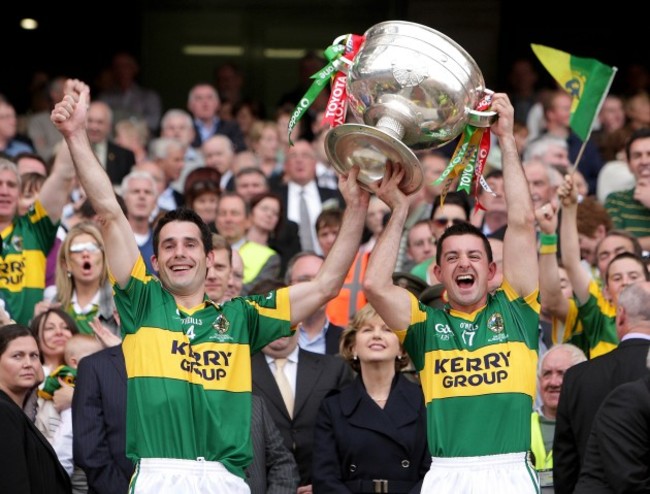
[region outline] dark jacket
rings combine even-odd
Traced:
[[[298,468],[293,456],[285,446],[279,431],[269,413],[263,397],[252,395],[252,404],[251,436],[253,449],[253,461],[246,470],[246,481],[249,485],[252,494],[295,494],[298,486]]]
[[[60,463],[53,449],[49,443],[19,406],[4,392],[0,390],[0,493],[41,494],[71,494],[71,485],[69,476]]]
[[[298,355],[298,365],[293,419],[289,415],[273,375],[263,353],[258,353],[252,357],[252,369],[253,393],[264,397],[269,412],[281,433],[285,445],[293,454],[298,465],[300,476],[300,485],[307,485],[311,483],[312,452],[314,448],[313,431],[321,401],[329,391],[343,387],[352,381],[352,372],[347,364],[341,357],[318,354],[300,349]]]
[[[646,493],[650,492],[650,370],[645,377],[619,386],[607,396],[597,413],[593,423],[584,460],[575,494]]]
[[[419,386],[408,380],[399,372],[394,380],[390,395],[383,410],[368,396],[359,375],[351,385],[340,391],[332,391],[321,404],[314,435],[314,441],[318,446],[314,452],[312,475],[313,494],[354,493],[376,492],[372,480],[377,479],[388,480],[388,493],[401,493],[420,492],[422,480],[429,469],[431,460],[427,445],[426,420],[426,411],[422,392]]]
[[[131,169],[135,163],[135,156],[133,152],[110,141],[107,141],[106,171],[113,185],[121,185],[122,180],[126,175],[130,173]]]
[[[585,451],[595,414],[608,393],[621,384],[640,378],[647,372],[646,359],[650,345],[650,340],[639,338],[632,338],[624,341],[614,350],[604,355],[571,367],[564,377],[557,413],[553,450],[553,473],[555,494],[573,493],[585,455]]]
[[[127,377],[122,347],[118,345],[97,352],[84,358],[79,363],[72,405],[73,423],[73,452],[75,461],[86,473],[90,494],[126,493],[134,468],[133,462],[126,457],[126,407]]]

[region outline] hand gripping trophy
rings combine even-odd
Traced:
[[[495,112],[488,111],[490,91],[486,90],[483,77],[476,63],[463,48],[442,33],[422,25],[405,21],[386,21],[371,27],[363,36],[347,35],[339,37],[324,53],[331,63],[314,76],[314,87],[332,81],[332,90],[325,117],[331,126],[326,139],[326,153],[336,171],[345,175],[355,164],[360,167],[359,181],[362,186],[375,182],[383,177],[387,161],[403,163],[406,173],[400,188],[408,195],[420,190],[423,180],[422,168],[413,150],[442,147],[468,129],[487,129],[496,119]],[[478,157],[480,148],[478,134],[465,139],[465,158]],[[289,132],[309,104],[308,93],[298,106],[290,124]],[[461,172],[461,158],[451,165],[441,178],[452,178]],[[354,123],[345,123],[348,107]],[[480,177],[479,167],[472,166],[472,174]]]

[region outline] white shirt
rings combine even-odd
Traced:
[[[296,347],[287,357],[287,361],[284,366],[283,370],[292,389],[294,397],[295,399],[296,384],[298,360],[299,348],[298,344]],[[276,370],[275,362],[275,358],[265,354],[265,358],[273,375]]]
[[[174,197],[173,190],[171,187],[167,187],[163,192],[158,198],[157,202],[158,208],[169,211],[175,210],[177,207],[176,201]]]
[[[303,187],[293,182],[288,182],[287,211],[287,218],[295,222],[300,226],[300,193],[304,188],[304,195],[307,205],[311,227],[312,243],[316,252],[321,256],[323,253],[318,243],[315,229],[316,221],[322,210],[322,204],[316,181],[312,180]]]

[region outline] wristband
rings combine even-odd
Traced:
[[[556,233],[549,234],[541,233],[539,237],[540,239],[540,245],[545,246],[557,246],[557,240],[558,238]]]
[[[541,245],[539,251],[540,254],[556,254],[557,252],[557,246],[556,244],[554,245]]]
[[[539,239],[540,237],[540,243],[539,254],[557,254],[557,234],[555,233],[549,234],[541,233]]]

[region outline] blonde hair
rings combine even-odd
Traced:
[[[370,304],[366,304],[355,314],[349,325],[345,328],[340,337],[339,351],[341,355],[349,364],[355,372],[360,372],[360,364],[358,360],[354,358],[354,354],[352,349],[356,341],[356,337],[357,331],[373,318],[379,315],[374,308]],[[402,352],[401,358],[397,358],[395,362],[395,368],[398,372],[408,366],[409,359],[400,342],[400,349]]]
[[[57,292],[57,299],[66,310],[72,301],[72,297],[75,287],[75,282],[73,278],[68,275],[67,265],[70,261],[70,254],[69,250],[73,240],[78,236],[82,234],[87,234],[93,237],[100,248],[102,255],[102,272],[100,278],[99,286],[102,287],[108,279],[108,270],[103,238],[99,229],[93,222],[85,221],[77,224],[70,229],[59,250],[57,257],[57,264],[56,268],[55,281]]]
[[[64,352],[64,360],[67,365],[75,367],[81,359],[98,351],[103,349],[103,346],[93,335],[78,333],[69,338],[65,345]],[[72,364],[72,359],[76,359],[76,363]]]

